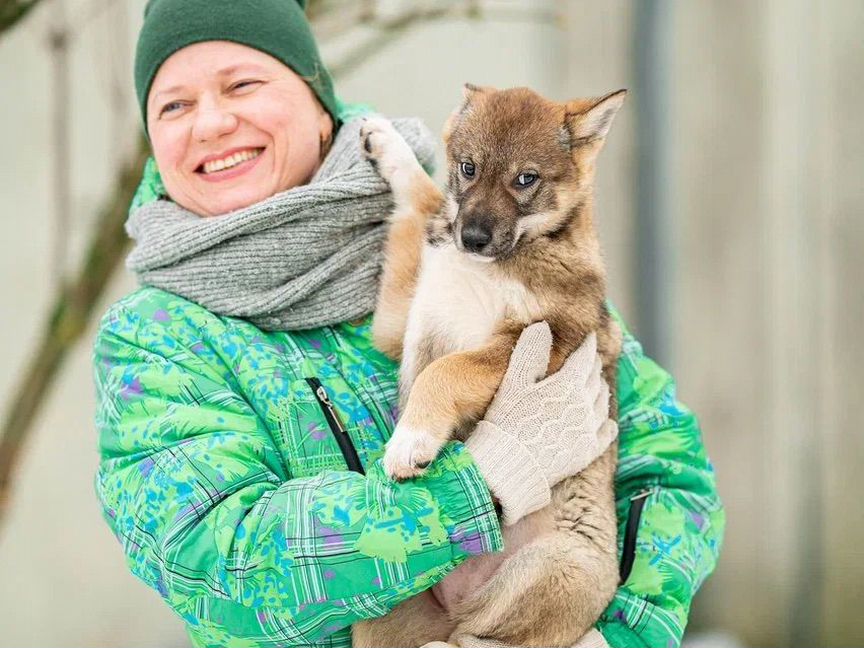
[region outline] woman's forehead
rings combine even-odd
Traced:
[[[229,41],[207,41],[186,46],[173,54],[164,62],[158,71],[151,87],[150,98],[155,99],[161,94],[169,94],[197,82],[229,77],[239,73],[250,73],[274,71],[293,73],[289,67],[270,55],[250,47]]]

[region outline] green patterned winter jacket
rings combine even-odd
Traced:
[[[132,572],[158,592],[185,621],[195,646],[349,646],[352,622],[385,614],[391,607],[434,584],[469,556],[502,549],[500,530],[488,490],[469,454],[460,443],[450,443],[422,478],[398,484],[385,478],[379,459],[396,420],[397,367],[371,345],[369,320],[300,332],[264,332],[245,321],[216,315],[195,304],[155,288],[143,288],[113,305],[100,323],[94,355],[101,461],[95,485],[106,519],[121,544]],[[676,400],[673,379],[643,354],[640,345],[627,333],[619,366],[620,462],[616,479],[622,585],[597,625],[611,647],[678,646],[693,595],[716,563],[725,519],[695,417]]]

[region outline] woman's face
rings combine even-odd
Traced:
[[[333,122],[309,87],[295,72],[273,57],[247,46],[225,41],[210,41],[187,46],[170,56],[158,71],[148,95],[147,124],[154,155],[167,191],[172,200],[189,210],[203,216],[219,215],[251,205],[277,193],[308,182],[319,166],[322,155],[322,142],[332,135]]]

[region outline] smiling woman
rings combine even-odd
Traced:
[[[135,244],[127,262],[143,286],[109,308],[96,335],[94,356],[100,459],[96,488],[105,518],[122,545],[130,571],[156,590],[183,619],[195,646],[351,646],[351,624],[377,617],[434,585],[470,556],[502,550],[502,533],[495,506],[528,514],[551,493],[544,479],[529,493],[520,479],[487,480],[500,447],[469,451],[460,442],[447,443],[422,477],[397,483],[387,477],[380,460],[398,416],[398,365],[372,345],[371,324],[392,196],[360,150],[358,114],[337,101],[300,2],[288,0],[150,0],[134,62],[136,91],[156,162],[149,162],[126,227]],[[674,564],[687,566],[657,573],[644,536],[630,544],[632,575],[599,624],[612,646],[675,645],[680,639],[689,598],[712,566],[723,521],[694,419],[675,402],[672,382],[628,337],[619,378],[622,430],[620,451],[625,478],[616,484],[620,515],[636,492],[653,489],[630,527],[671,542]],[[512,353],[511,365],[531,378],[514,382],[507,398],[536,393],[553,402],[574,401],[572,389],[597,361],[595,352],[535,384],[548,364],[551,341],[537,335],[540,324],[528,328]],[[538,406],[537,424],[554,430],[573,472],[599,456],[598,425],[581,425]],[[424,168],[432,165],[435,142],[417,119],[393,121]],[[606,383],[598,380],[579,390],[584,403],[599,403]],[[524,426],[493,418],[502,435],[519,438]],[[538,462],[537,446],[528,442],[516,455]],[[596,630],[582,646],[606,645]],[[521,185],[537,180],[523,169]]]
[[[434,584],[468,556],[501,549],[501,534],[492,497],[477,463],[459,443],[446,446],[423,479],[401,484],[388,480],[378,460],[396,421],[398,367],[371,345],[370,325],[391,199],[387,186],[360,153],[359,125],[336,100],[301,7],[291,0],[150,0],[136,54],[136,89],[157,164],[150,164],[126,226],[136,245],[126,262],[145,286],[108,309],[97,336],[94,355],[101,456],[96,488],[107,520],[122,544],[132,571],[160,593],[186,621],[196,646],[350,645],[350,624],[378,615]],[[431,167],[435,142],[417,119],[394,122],[422,164]],[[562,439],[567,447],[580,447],[577,437],[595,438],[596,429],[568,427]],[[528,501],[522,485],[494,492],[500,502]],[[523,345],[513,356],[523,361],[539,352]],[[560,385],[574,384],[573,376],[561,371]],[[574,460],[590,461],[595,455],[573,452]],[[589,403],[598,395],[585,389]]]
[[[208,41],[187,46],[170,56],[160,68],[153,82],[147,104],[147,124],[157,164],[167,191],[176,203],[202,216],[225,214],[309,181],[321,163],[334,129],[333,120],[304,80],[283,63],[269,55],[245,45],[223,41]]]

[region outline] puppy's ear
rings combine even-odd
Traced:
[[[565,107],[565,123],[571,138],[571,147],[576,147],[580,145],[604,139],[608,133],[612,122],[616,114],[622,105],[628,90],[622,89],[604,96],[598,99],[584,100],[575,100],[567,103]]]
[[[442,133],[442,137],[446,146],[453,128],[459,117],[478,96],[485,94],[494,90],[493,88],[479,86],[466,82],[463,86],[462,92],[463,96],[462,100],[451,113],[444,125]]]
[[[492,91],[494,88],[480,86],[466,82],[463,86],[463,100],[464,98],[463,106],[470,102],[472,98],[479,94],[483,94]]]

